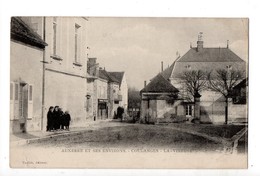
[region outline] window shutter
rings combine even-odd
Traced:
[[[14,119],[19,119],[19,101],[20,99],[19,94],[20,86],[18,82],[14,82],[16,83],[13,83],[14,87],[14,95],[13,99],[14,97],[13,104],[13,115]]]
[[[28,89],[28,117],[29,119],[33,118],[33,85],[29,84]]]
[[[14,83],[12,82],[10,82],[10,119],[13,120],[14,118]]]

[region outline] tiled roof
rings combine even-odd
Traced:
[[[248,78],[246,78],[244,79],[233,88],[234,89],[240,89],[240,88],[248,86]]]
[[[191,48],[185,55],[175,61],[175,64],[174,68],[170,77],[173,78],[178,78],[184,71],[191,70],[202,70],[208,73],[218,69],[228,69],[226,68],[230,67],[233,69],[244,71],[246,70],[246,62],[243,60],[228,48],[203,48],[202,47],[200,51],[197,51],[197,48]]]
[[[105,70],[101,70],[100,68],[99,73],[99,78],[103,79],[108,81],[109,79],[107,75]]]
[[[121,84],[124,74],[124,72],[108,72],[110,76],[111,75],[112,76],[120,82],[120,84]]]
[[[175,64],[175,63],[174,61],[172,65],[161,72],[162,76],[167,80],[169,80],[170,77]]]
[[[45,48],[47,45],[36,32],[35,32],[27,25],[18,17],[12,17],[11,20],[11,39],[18,41],[34,46],[41,48]]]
[[[209,73],[215,70],[222,69],[227,69],[227,67],[232,67],[232,69],[243,71],[246,73],[246,63],[244,62],[176,62],[174,68],[172,72],[171,78],[178,78],[182,75],[184,71],[197,70],[201,70],[206,72]]]
[[[118,79],[116,78],[108,72],[106,70],[100,69],[99,72],[99,76],[100,78],[108,81],[109,82],[111,82],[120,83]]]
[[[243,60],[228,48],[201,48],[201,50],[197,52],[197,48],[191,48],[187,53],[180,58],[177,62],[243,62]]]
[[[151,81],[146,87],[141,90],[141,92],[145,92],[162,93],[172,93],[179,92],[178,89],[175,88],[169,81],[165,79],[163,75],[160,73],[155,77],[151,80]]]

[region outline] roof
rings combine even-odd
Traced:
[[[186,54],[175,61],[175,64],[172,73],[170,77],[173,78],[179,78],[181,74],[185,71],[190,70],[202,70],[209,73],[215,70],[222,69],[226,69],[230,67],[237,70],[246,71],[246,62],[234,53],[228,48],[201,48],[200,51],[197,51],[197,48],[191,48]]]
[[[236,86],[235,85],[233,89],[238,89],[248,86],[248,78],[243,79],[240,83],[239,82]]]
[[[228,48],[201,48],[200,51],[197,51],[197,48],[191,48],[187,53],[180,58],[177,62],[244,62],[243,60],[232,51]]]
[[[11,39],[22,42],[29,45],[34,46],[41,48],[45,48],[47,45],[36,32],[35,32],[26,24],[18,17],[12,17],[11,20]]]
[[[141,92],[146,92],[163,93],[172,93],[179,92],[179,90],[174,87],[169,81],[165,79],[163,75],[160,73],[155,77],[154,77],[151,81],[146,87],[141,90]]]
[[[119,81],[120,85],[121,84],[124,74],[124,72],[108,72],[109,74],[110,75]]]
[[[173,68],[174,68],[175,63],[174,61],[172,65],[161,72],[162,76],[167,80],[169,80],[170,77],[172,73]]]
[[[246,63],[244,62],[176,62],[174,68],[172,72],[171,78],[178,78],[182,75],[184,71],[197,70],[202,70],[208,73],[209,73],[215,70],[222,69],[228,69],[226,68],[230,66],[235,70],[240,70],[244,72],[245,75],[246,73]]]
[[[99,78],[106,80],[109,82],[121,83],[120,82],[116,77],[115,77],[105,70],[101,69],[99,71]]]

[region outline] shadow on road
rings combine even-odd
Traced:
[[[15,137],[23,139],[30,139],[38,137],[28,133],[16,133],[12,135],[16,136]]]

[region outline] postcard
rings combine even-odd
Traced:
[[[10,167],[15,168],[79,168],[132,169],[243,169],[248,168],[248,54],[249,19],[245,18],[199,18],[105,17],[13,16],[10,20],[10,142]]]

